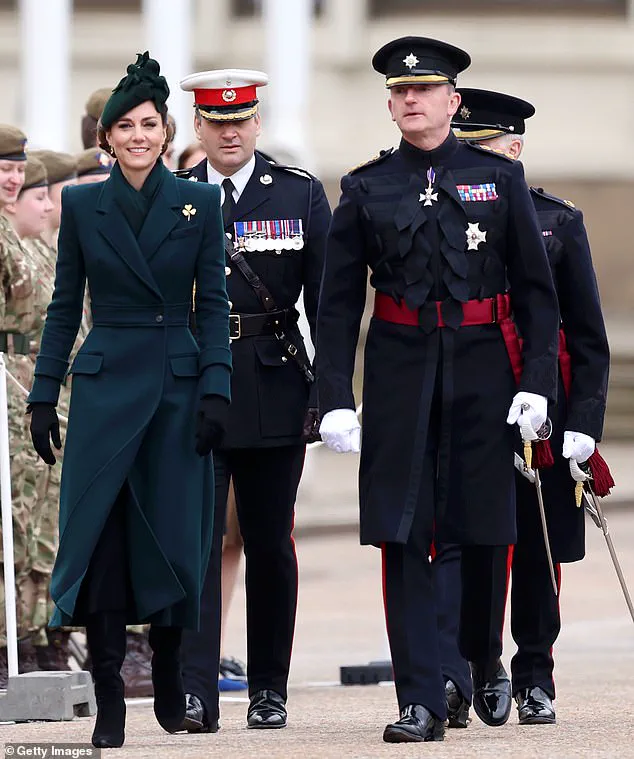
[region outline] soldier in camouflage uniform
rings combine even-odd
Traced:
[[[35,294],[34,275],[29,258],[5,213],[16,201],[25,181],[25,150],[26,138],[20,130],[10,126],[0,125],[0,315],[0,349],[4,354],[7,372],[25,388],[30,388],[33,374],[33,364],[29,357],[29,336],[38,320],[35,310]],[[19,664],[21,672],[38,670],[31,634],[38,626],[37,586],[32,575],[32,558],[35,552],[36,530],[33,514],[38,497],[37,489],[42,473],[45,468],[32,451],[29,442],[28,420],[24,412],[24,392],[7,376],[9,437],[11,468],[14,548],[17,606],[17,630],[19,642]],[[0,617],[0,686],[7,679],[7,663],[5,617],[3,613]],[[4,607],[4,578],[0,584],[0,601]],[[40,163],[40,171],[45,173]]]
[[[30,344],[30,357],[33,364],[38,353],[46,309],[52,298],[55,278],[56,250],[50,242],[56,241],[61,209],[61,190],[64,185],[76,183],[76,161],[72,155],[45,150],[29,152],[27,164],[27,185],[29,181],[29,166],[35,157],[44,165],[48,179],[48,188],[44,188],[48,210],[42,217],[36,213],[37,194],[43,190],[34,188],[22,192],[16,206],[14,226],[30,259],[33,270],[37,273],[36,300],[36,313],[43,316],[35,325]],[[71,633],[67,630],[49,630],[46,622],[54,610],[49,594],[50,579],[58,545],[58,522],[61,467],[45,467],[37,486],[38,500],[33,518],[34,532],[33,554],[31,564],[31,575],[37,583],[36,620],[38,628],[32,636],[40,669],[52,671],[68,670],[68,640]],[[60,395],[60,410],[65,417],[68,413],[69,388],[63,386]],[[78,350],[87,331],[82,329],[74,348]]]

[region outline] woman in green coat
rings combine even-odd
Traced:
[[[67,372],[72,378],[71,405],[65,445],[60,502],[60,541],[50,591],[56,608],[50,626],[85,624],[98,706],[93,744],[104,748],[123,745],[125,708],[120,668],[125,655],[125,623],[149,623],[156,719],[166,731],[175,732],[186,715],[179,661],[181,629],[198,627],[200,593],[209,553],[213,516],[213,479],[210,452],[222,439],[230,394],[229,309],[225,286],[223,236],[218,187],[177,179],[165,168],[160,157],[166,146],[166,101],[169,90],[157,63],[145,54],[131,65],[103,110],[100,134],[105,146],[117,160],[106,183],[64,188],[55,289],[48,311],[29,404],[33,442],[38,454],[49,464],[56,462],[49,441],[61,448],[55,404]],[[93,327],[68,371],[68,358],[80,324],[86,282],[91,296]],[[198,343],[188,327],[194,289]]]

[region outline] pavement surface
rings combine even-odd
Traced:
[[[259,757],[343,758],[432,756],[560,759],[564,757],[634,757],[634,625],[630,619],[600,531],[588,521],[588,554],[584,562],[564,567],[561,603],[564,627],[555,650],[558,695],[556,725],[520,727],[514,711],[507,726],[489,729],[475,717],[467,730],[449,730],[444,743],[391,746],[381,741],[383,726],[398,716],[392,684],[353,687],[338,685],[340,666],[386,658],[378,550],[359,546],[353,533],[297,539],[300,568],[300,593],[297,630],[289,696],[289,727],[280,731],[252,731],[245,728],[246,699],[240,692],[222,702],[222,730],[216,735],[168,735],[155,723],[150,700],[137,700],[129,703],[126,746],[105,755],[136,758]],[[49,742],[89,742],[94,718],[83,718],[64,723],[39,723],[0,725],[0,741]],[[614,509],[610,517],[611,532],[626,576],[634,589],[634,517],[626,510]],[[228,653],[245,658],[243,589],[239,588],[228,621]],[[506,664],[514,651],[507,624]]]

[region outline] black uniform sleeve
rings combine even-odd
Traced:
[[[325,256],[327,235],[331,219],[331,210],[322,185],[317,179],[312,181],[311,204],[309,210],[307,237],[307,254],[303,258],[303,294],[306,316],[310,327],[312,340],[315,345],[316,334],[317,310]]]
[[[352,387],[356,348],[358,343],[360,324],[365,304],[367,281],[367,268],[358,206],[355,199],[351,178],[346,174],[341,183],[342,195],[333,215],[327,242],[325,263],[318,312],[317,335],[317,354],[319,362],[318,381],[320,411],[322,415],[332,410],[340,408],[356,408]]]
[[[524,177],[523,165],[517,160],[510,168],[512,173],[510,185],[507,272],[511,290],[511,297],[514,317],[523,339],[523,369],[519,390],[542,395],[555,402],[557,390],[557,355],[559,318],[557,298],[538,220]]]
[[[555,274],[557,283],[561,314],[568,350],[571,356],[572,382],[568,403],[566,429],[584,433],[597,440],[601,439],[605,412],[610,358],[608,343],[597,284],[588,240],[581,212],[577,211],[566,226],[564,241],[564,252]]]

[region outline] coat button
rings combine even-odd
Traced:
[[[230,276],[232,272],[231,268],[228,266],[226,266],[225,269],[225,274],[226,276]]]
[[[158,314],[157,316],[156,314],[155,321],[158,323],[164,322],[163,321],[164,318],[162,314]]]
[[[229,299],[228,303],[228,307],[229,305],[230,311],[233,307],[233,304]]]
[[[286,363],[287,362],[287,358],[283,356],[282,355],[282,359],[281,359],[283,363]]]

